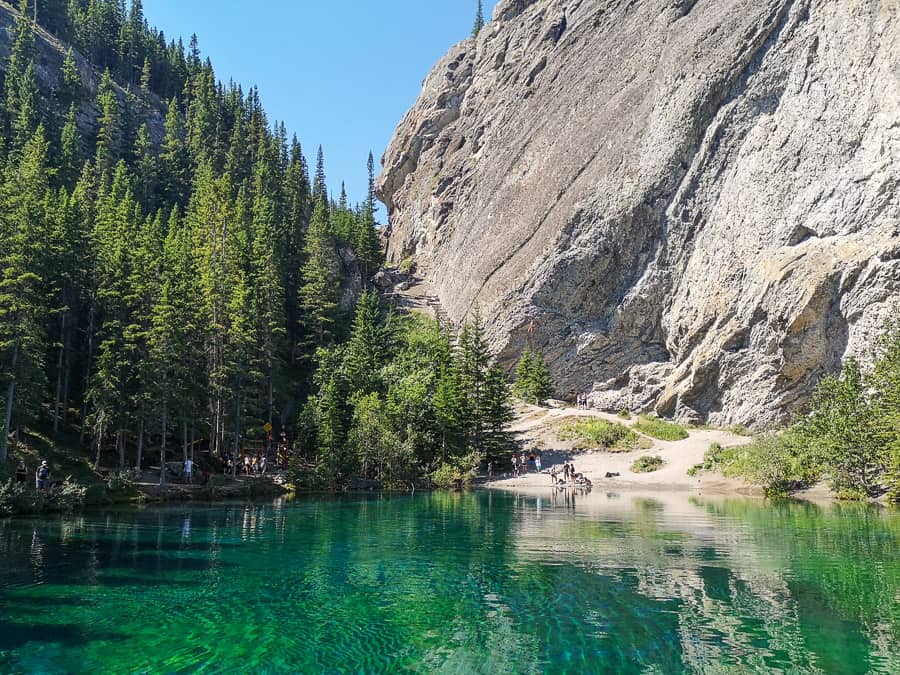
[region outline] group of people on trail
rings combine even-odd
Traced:
[[[588,393],[579,393],[577,396],[577,408],[580,410],[587,410],[589,406],[588,403]]]
[[[49,465],[46,460],[42,460],[35,473],[35,487],[38,492],[45,492],[50,488],[51,474]],[[15,476],[17,484],[23,484],[27,482],[28,478],[28,470],[24,461],[21,460],[15,471]]]
[[[514,477],[518,477],[519,475],[531,472],[536,472],[540,473],[542,469],[540,453],[536,452],[532,449],[526,457],[525,451],[518,455],[513,453],[511,457],[512,468]]]
[[[224,459],[225,471],[225,475],[233,477],[239,474],[250,476],[261,476],[265,474],[267,461],[265,456],[260,453],[255,455],[241,454],[236,459],[226,452]]]

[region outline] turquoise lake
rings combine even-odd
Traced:
[[[826,506],[666,494],[608,493],[595,490],[593,494],[484,492],[357,496],[94,511],[79,516],[0,520],[0,673],[134,672],[163,673],[376,673],[399,672],[484,673],[900,673],[900,513],[855,504]]]

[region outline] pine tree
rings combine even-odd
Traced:
[[[435,416],[436,429],[440,440],[440,456],[442,462],[446,462],[449,455],[458,455],[463,453],[465,449],[464,395],[458,369],[445,367],[441,369],[435,393],[432,400]]]
[[[376,207],[375,173],[375,164],[373,154],[370,150],[367,160],[367,173],[368,173],[366,206],[367,210],[374,214]]]
[[[375,210],[375,192],[374,159],[370,151],[367,164],[368,172],[368,194],[362,210],[356,219],[352,242],[360,263],[362,279],[364,287],[368,286],[369,281],[384,261],[383,247],[377,230],[374,216]]]
[[[488,371],[485,380],[485,389],[483,409],[485,431],[484,448],[487,459],[496,462],[503,459],[513,444],[512,434],[508,430],[508,426],[515,418],[515,413],[510,402],[510,388],[505,374],[496,366],[491,366]]]
[[[516,381],[513,391],[524,401],[537,405],[542,405],[544,401],[553,394],[553,384],[542,353],[525,350],[522,354],[516,369]]]
[[[481,31],[485,24],[483,12],[483,5],[482,0],[478,0],[477,5],[476,16],[473,27],[472,32],[472,37],[476,37]]]
[[[324,154],[321,144],[317,150],[316,169],[313,181],[312,188],[312,197],[314,202],[321,202],[326,203],[328,197],[325,171]]]
[[[543,405],[546,400],[553,395],[554,389],[553,383],[548,369],[542,353],[538,352],[533,355],[533,363],[529,378],[531,387],[531,396],[537,405]]]
[[[29,63],[18,82],[18,93],[16,99],[16,103],[18,107],[12,120],[12,127],[13,139],[12,148],[14,153],[18,152],[27,140],[31,138],[37,128],[40,121],[40,103],[36,77],[33,63]]]
[[[147,124],[145,123],[139,128],[133,152],[136,174],[140,179],[137,186],[137,197],[147,212],[154,212],[160,204],[159,195],[160,188],[159,183],[159,159],[152,142]]]
[[[186,204],[190,183],[190,171],[189,156],[186,144],[186,135],[177,99],[173,98],[169,103],[165,123],[165,134],[159,158],[161,181],[161,189],[162,197],[166,203],[182,207]]]
[[[252,208],[251,280],[253,291],[253,308],[257,323],[260,346],[260,361],[265,389],[261,394],[265,401],[265,420],[270,423],[274,422],[275,389],[281,370],[281,360],[278,355],[282,353],[282,345],[285,335],[284,323],[285,313],[285,292],[279,258],[281,242],[278,236],[278,207],[280,184],[276,173],[273,169],[274,158],[269,154],[258,161],[254,179],[254,197]]]
[[[304,318],[318,345],[323,345],[331,332],[331,327],[337,319],[339,286],[341,263],[335,246],[334,235],[326,211],[324,199],[317,200],[307,235],[304,250],[306,261],[302,269],[303,284],[299,290],[300,302],[306,314]]]
[[[71,103],[60,137],[60,152],[58,178],[61,184],[73,187],[80,175],[83,164],[82,160],[81,141],[77,127],[75,103]]]
[[[33,24],[27,17],[27,12],[23,11],[16,19],[13,34],[13,44],[6,66],[4,75],[6,127],[12,134],[16,121],[20,115],[21,104],[20,100],[23,90],[23,84],[22,80],[26,77],[26,72],[31,66],[33,75],[33,65],[35,46],[34,28]],[[22,145],[28,140],[28,136],[20,137]],[[26,85],[24,90],[28,91],[31,87]]]
[[[346,368],[349,391],[353,393],[360,392],[366,394],[381,390],[380,371],[386,362],[388,354],[387,335],[381,319],[381,310],[375,293],[365,292],[358,299],[350,338],[347,344]]]
[[[121,441],[120,432],[128,426],[130,409],[129,400],[137,371],[137,360],[132,348],[130,334],[133,317],[130,280],[133,273],[133,248],[138,229],[136,217],[139,213],[131,191],[131,178],[123,162],[119,162],[109,184],[102,184],[99,196],[93,236],[96,248],[97,304],[100,321],[97,332],[99,340],[94,369],[87,394],[92,410],[91,419],[96,452],[95,467],[99,469],[103,444],[110,430],[116,433],[117,447]]]
[[[109,70],[106,70],[102,76],[98,91],[97,106],[99,111],[96,150],[94,164],[98,176],[103,177],[111,174],[120,156],[121,126],[121,114],[118,100]]]
[[[127,21],[122,32],[122,71],[127,84],[136,84],[142,73],[141,67],[146,65],[146,59],[145,54],[146,50],[145,41],[147,37],[147,27],[145,22],[141,0],[132,0]]]
[[[0,380],[3,384],[3,414],[0,432],[0,462],[6,459],[9,433],[20,423],[34,416],[43,398],[46,385],[44,366],[46,339],[44,324],[47,314],[45,279],[40,275],[46,266],[40,254],[49,232],[48,216],[49,178],[48,159],[49,146],[44,137],[44,128],[40,125],[23,147],[18,165],[7,170],[0,198],[3,208],[0,214]]]
[[[480,312],[476,309],[471,320],[465,324],[460,335],[455,363],[462,393],[462,419],[466,425],[466,437],[469,445],[479,451],[483,450],[484,433],[486,428],[485,417],[485,388],[490,359]]]
[[[153,90],[153,73],[152,64],[149,58],[145,58],[141,71],[140,84],[140,89],[145,95],[150,94]]]
[[[63,106],[68,106],[73,104],[79,99],[82,86],[81,78],[74,55],[72,48],[70,47],[67,52],[62,65],[61,72],[61,85],[57,93],[58,99]]]
[[[533,366],[532,353],[530,349],[524,349],[518,362],[515,372],[515,384],[513,390],[516,395],[526,401],[531,398],[530,381]]]
[[[342,390],[336,377],[332,376],[328,378],[321,390],[317,403],[317,437],[318,461],[317,470],[327,484],[333,488],[341,484],[344,476],[352,472],[354,468],[345,460],[346,444],[346,414],[344,408],[345,394]]]

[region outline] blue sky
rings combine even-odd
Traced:
[[[470,34],[477,0],[231,0],[142,0],[148,22],[165,32],[168,39],[182,36],[186,45],[192,32],[197,34],[202,52],[211,58],[218,77],[226,82],[231,78],[246,88],[257,84],[270,121],[284,120],[289,134],[296,132],[310,164],[314,164],[317,145],[323,145],[329,187],[337,193],[344,179],[352,202],[362,200],[366,189],[366,158],[370,149],[374,152],[378,173],[382,154],[398,121],[418,96],[423,78],[449,47]],[[486,20],[491,17],[496,0],[485,0],[484,9]]]

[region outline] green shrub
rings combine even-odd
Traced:
[[[717,442],[713,442],[704,454],[704,460],[701,466],[703,470],[715,470],[721,463],[725,453],[724,448]]]
[[[444,462],[436,469],[429,476],[433,485],[439,488],[453,488],[462,487],[470,484],[477,474],[477,469],[481,461],[481,456],[477,453],[470,454],[456,459]]]
[[[654,455],[652,456],[644,456],[640,457],[633,462],[631,466],[631,471],[637,473],[642,473],[651,472],[660,469],[664,463],[663,459],[660,456]]]
[[[132,473],[129,471],[116,471],[109,474],[106,481],[108,489],[112,492],[123,492],[133,487]]]
[[[57,492],[49,496],[48,499],[55,500],[58,510],[67,511],[71,511],[83,505],[87,492],[87,487],[73,481],[69,478],[67,478]]]
[[[695,477],[702,471],[709,471],[720,470],[724,458],[726,454],[725,449],[717,442],[713,442],[704,454],[703,462],[696,464],[687,471],[688,476]]]
[[[750,431],[746,426],[742,425],[735,425],[730,428],[730,432],[736,435],[748,437],[753,435]]]
[[[657,439],[667,441],[676,441],[685,439],[689,437],[687,430],[680,425],[662,420],[658,418],[645,416],[641,415],[637,423],[633,425],[633,428],[640,432]]]
[[[619,417],[626,420],[630,420],[631,418],[631,414],[627,409],[623,409],[618,412],[618,417]]]
[[[639,437],[629,428],[621,424],[596,418],[580,419],[567,423],[558,431],[559,440],[570,440],[580,442],[591,448],[611,450],[627,450],[639,447]]]
[[[34,514],[48,512],[71,511],[81,507],[84,503],[87,492],[87,488],[67,478],[59,487],[50,492],[36,492],[32,482],[20,483],[10,480],[0,483],[0,515]]]
[[[878,432],[881,415],[871,393],[872,388],[855,360],[849,358],[839,376],[825,376],[817,387],[813,402],[813,411],[798,427],[812,454],[820,459],[835,493],[847,495],[862,494],[869,497],[879,493],[891,460],[888,439]]]
[[[398,271],[402,274],[410,274],[415,273],[417,265],[415,259],[411,256],[401,261],[398,267]]]
[[[713,468],[720,468],[724,476],[743,478],[762,487],[768,495],[781,495],[807,486],[820,479],[822,472],[821,467],[809,451],[806,441],[794,428],[778,434],[771,433],[756,437],[751,443],[745,445],[719,449],[712,464]]]

